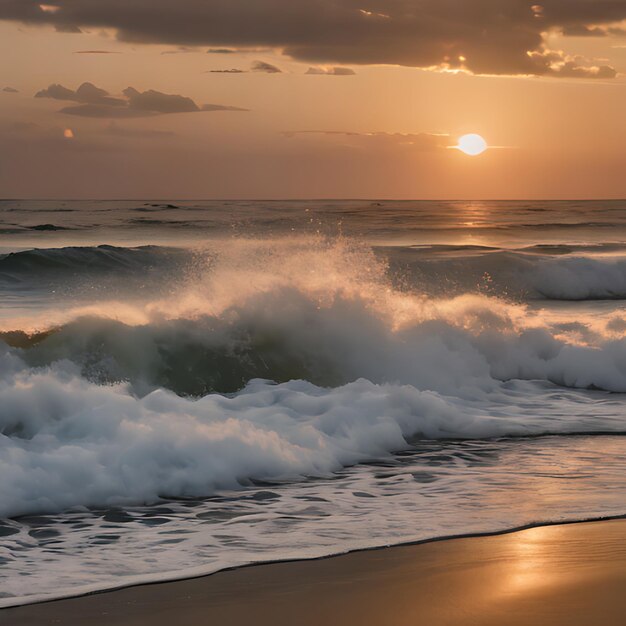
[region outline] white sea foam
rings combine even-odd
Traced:
[[[477,438],[577,432],[613,432],[626,430],[623,397],[567,391],[562,387],[626,392],[626,341],[620,333],[600,326],[577,338],[543,315],[493,297],[430,298],[413,291],[398,291],[387,283],[384,264],[367,249],[340,242],[325,245],[297,242],[260,246],[257,241],[232,244],[206,268],[200,268],[173,296],[146,304],[98,305],[90,313],[37,337],[21,337],[22,347],[5,347],[0,363],[0,517],[84,505],[154,502],[159,496],[206,495],[256,479],[287,478],[324,474],[404,448],[415,438]]]
[[[480,394],[464,392],[456,399],[406,385],[377,385],[364,379],[333,389],[324,389],[299,380],[277,385],[258,379],[232,398],[213,393],[195,401],[159,389],[140,399],[133,396],[125,385],[101,386],[86,381],[60,365],[40,372],[21,368],[9,354],[2,358],[4,374],[0,390],[0,516],[64,509],[76,505],[102,505],[150,502],[161,496],[202,496],[245,483],[250,479],[291,478],[306,475],[323,475],[343,467],[405,448],[410,438],[479,438],[512,435],[596,431],[612,432],[626,429],[623,407],[602,396],[589,398],[517,383],[478,400]]]

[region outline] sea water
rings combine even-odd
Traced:
[[[547,202],[227,201],[3,201],[0,207],[0,607],[154,580],[172,579],[260,561],[323,556],[355,549],[461,534],[497,531],[529,524],[626,514],[626,207],[623,201]]]

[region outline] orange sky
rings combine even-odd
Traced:
[[[203,198],[307,198],[311,197],[448,198],[626,198],[626,1],[558,0],[539,6],[517,0],[382,0],[359,3],[343,0],[340,11],[324,11],[330,0],[310,0],[319,13],[284,12],[283,0],[160,0],[125,3],[120,0],[61,0],[52,5],[0,0],[0,53],[5,61],[0,76],[0,197],[128,198],[133,197]],[[463,133],[480,133],[493,148],[472,158],[450,148]],[[458,16],[448,24],[439,12],[444,4]],[[93,85],[76,91],[85,81]]]

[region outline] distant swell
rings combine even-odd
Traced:
[[[391,254],[392,267],[409,272],[413,284],[422,284],[426,290],[432,293],[460,293],[476,291],[488,294],[518,298],[533,298],[572,301],[626,298],[626,257],[578,256],[556,256],[498,251],[488,251],[484,254],[467,256],[460,252],[453,256],[430,256],[419,250],[409,249],[395,249]],[[559,249],[556,254],[564,254]]]
[[[0,280],[31,280],[41,278],[43,273],[47,279],[80,274],[89,275],[95,273],[123,273],[143,271],[179,259],[185,255],[184,251],[156,246],[144,246],[136,248],[126,248],[104,245],[95,247],[73,247],[45,249],[36,249],[0,255]]]
[[[574,301],[608,299],[626,299],[626,256],[580,256],[576,249],[546,246],[520,252],[503,251],[475,246],[425,248],[378,248],[376,253],[390,264],[391,277],[398,277],[412,288],[429,295],[460,295],[466,293],[479,293],[506,297]],[[28,250],[0,256],[0,288],[58,285],[86,284],[91,292],[97,288],[96,279],[107,279],[109,287],[116,284],[123,288],[129,279],[135,284],[181,277],[192,267],[205,266],[221,251],[212,246],[191,250],[153,246],[129,248],[102,245],[97,247],[76,247]],[[612,250],[615,246],[606,245],[606,251]]]

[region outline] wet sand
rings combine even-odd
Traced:
[[[521,626],[624,626],[626,622],[626,519],[541,527],[495,536],[464,538],[361,552],[314,561],[302,561],[252,566],[189,580],[140,586],[116,591],[0,611],[0,624],[10,626],[60,625],[65,626],[183,626],[210,625],[300,626],[317,625],[402,626],[406,625]]]

